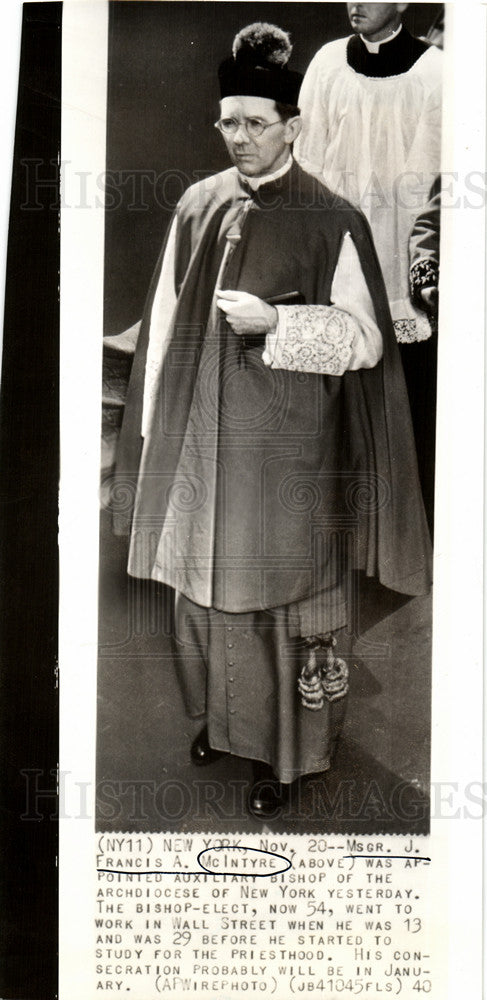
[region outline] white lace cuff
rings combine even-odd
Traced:
[[[265,364],[275,369],[341,376],[350,366],[355,338],[360,334],[360,326],[353,316],[346,312],[333,306],[313,305],[276,306],[278,314],[278,322],[275,332],[267,335],[265,349],[262,357]]]
[[[432,329],[430,319],[425,315],[418,314],[415,319],[402,319],[394,320],[394,327],[396,338],[399,343],[411,343],[422,342],[430,338],[432,334]]]

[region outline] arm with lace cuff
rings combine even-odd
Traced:
[[[422,292],[438,288],[439,280],[440,223],[441,201],[441,176],[437,176],[431,190],[428,202],[417,217],[409,238],[410,268],[409,275],[411,300],[422,310],[428,307]]]
[[[267,335],[263,360],[265,364],[274,369],[342,376],[346,371],[374,367],[382,356],[382,337],[377,324],[371,298],[351,235],[347,232],[344,238],[332,285],[330,305],[301,305],[277,306],[278,322],[275,331]]]

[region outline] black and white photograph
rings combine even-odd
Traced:
[[[103,438],[98,690],[98,829],[256,829],[263,823],[291,831],[424,832],[428,829],[431,679],[431,546],[434,516],[436,358],[438,317],[444,9],[442,4],[241,3],[223,4],[129,2],[109,5],[105,243]]]
[[[4,1000],[85,1000],[130,992],[132,1000],[268,994],[279,1000],[304,992],[335,1000],[343,994],[448,1000],[481,995],[482,826],[487,798],[482,768],[486,72],[486,9],[482,3],[358,4],[277,0],[7,0],[2,20],[4,322],[0,403],[0,744],[2,748],[0,994]]]

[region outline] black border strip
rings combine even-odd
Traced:
[[[0,840],[2,852],[0,950],[0,996],[5,1000],[49,1000],[57,995],[57,947],[58,919],[57,854],[58,832],[56,786],[59,728],[56,672],[58,629],[58,563],[57,534],[59,462],[59,265],[60,259],[58,166],[61,132],[61,3],[32,2],[24,5],[7,264],[2,382],[0,405],[0,676],[1,686],[0,737],[4,775],[0,797]]]

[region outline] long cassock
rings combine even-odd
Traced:
[[[215,748],[269,763],[285,783],[302,774],[326,770],[343,714],[343,699],[327,701],[321,711],[311,712],[301,704],[297,682],[304,655],[302,637],[339,628],[347,623],[346,572],[353,566],[406,595],[426,593],[430,584],[430,548],[419,486],[407,398],[383,282],[368,227],[362,215],[292,163],[252,189],[233,168],[191,187],[181,199],[152,283],[133,367],[119,447],[113,494],[115,530],[130,534],[129,574],[166,583],[176,591],[177,633],[182,653],[177,666],[189,714],[207,714],[210,744]],[[241,290],[278,304],[278,330],[261,342],[236,336],[215,304],[215,288]]]

